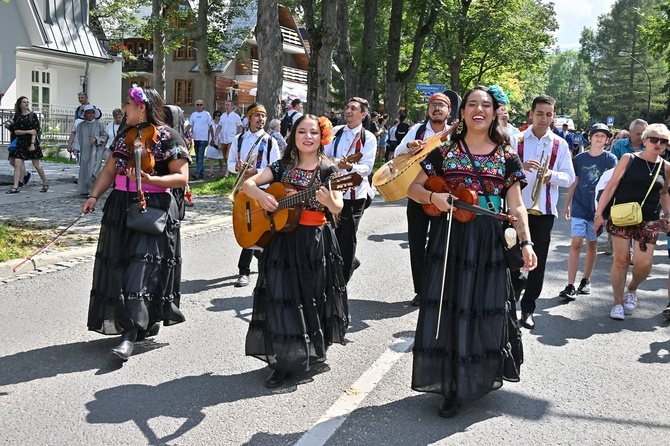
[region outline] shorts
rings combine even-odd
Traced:
[[[581,218],[573,217],[571,219],[571,237],[584,237],[587,241],[592,242],[597,241],[598,237],[595,232],[594,227],[594,220],[586,220]]]

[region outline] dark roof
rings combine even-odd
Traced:
[[[110,60],[110,58],[88,25],[88,18],[83,16],[86,11],[76,6],[76,2],[56,2],[56,7],[51,9],[49,17],[44,17],[40,24],[43,30],[46,43],[38,47],[64,52]]]

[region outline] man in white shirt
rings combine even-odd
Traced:
[[[250,105],[247,111],[247,117],[249,121],[249,129],[233,138],[228,159],[228,171],[236,173],[241,171],[247,166],[244,172],[244,179],[249,178],[280,158],[280,152],[277,144],[272,137],[264,131],[267,113],[263,105],[254,103]],[[250,266],[255,250],[243,249],[238,260],[239,276],[234,286],[239,287],[247,286],[249,282]]]
[[[419,306],[427,233],[429,228],[430,218],[424,211],[422,205],[408,197],[407,204],[408,239],[415,296],[412,302],[412,306]],[[428,99],[428,114],[429,118],[426,122],[414,125],[395,149],[394,156],[409,152],[414,153],[419,152],[424,145],[425,139],[435,134],[448,129],[447,121],[450,115],[450,99],[442,93],[435,93]]]
[[[366,207],[374,196],[374,192],[367,178],[372,171],[377,148],[377,139],[370,131],[364,129],[362,124],[369,111],[368,101],[359,97],[354,97],[349,100],[344,112],[344,118],[346,125],[333,128],[334,140],[324,148],[325,156],[337,158],[338,166],[343,173],[352,172],[357,172],[363,177],[360,185],[343,193],[344,207],[340,214],[339,225],[335,228],[343,259],[343,275],[347,283],[360,263],[355,257],[357,241],[357,229]],[[362,153],[362,159],[357,163],[351,163],[343,161],[344,157],[358,152]]]
[[[204,108],[204,103],[202,99],[196,100],[197,110],[191,114],[188,125],[185,130],[185,132],[192,130],[196,156],[196,169],[192,179],[200,179],[204,178],[204,153],[209,141],[209,129],[212,122],[211,115]]]
[[[243,133],[244,130],[240,116],[235,112],[232,101],[226,100],[224,107],[224,112],[221,117],[220,121],[221,129],[220,133],[221,147],[224,163],[228,157],[228,153],[232,142],[236,135]]]
[[[558,215],[557,208],[560,187],[569,188],[575,180],[575,175],[570,150],[566,141],[551,131],[550,126],[554,119],[555,98],[545,95],[540,95],[533,100],[531,112],[533,124],[524,132],[515,134],[510,137],[512,147],[517,150],[527,176],[528,186],[521,190],[525,207],[529,210],[528,223],[538,260],[536,269],[529,272],[524,295],[521,301],[521,325],[529,329],[535,328],[533,313],[536,307],[536,301],[541,294],[548,252],[551,239],[551,232],[555,219]],[[532,209],[534,202],[531,198],[538,170],[542,167],[541,160],[543,155],[549,162],[539,193],[539,209]]]

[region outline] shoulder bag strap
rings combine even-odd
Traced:
[[[639,205],[642,207],[648,196],[660,172],[661,168],[664,164],[664,160],[661,160],[654,176],[646,194],[641,204]]]

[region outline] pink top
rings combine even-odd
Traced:
[[[124,191],[133,192],[137,192],[136,184],[135,181],[128,181],[128,178],[124,175],[116,175],[115,182],[115,189]],[[171,188],[166,188],[149,184],[143,183],[142,186],[142,190],[147,193],[169,193]]]

